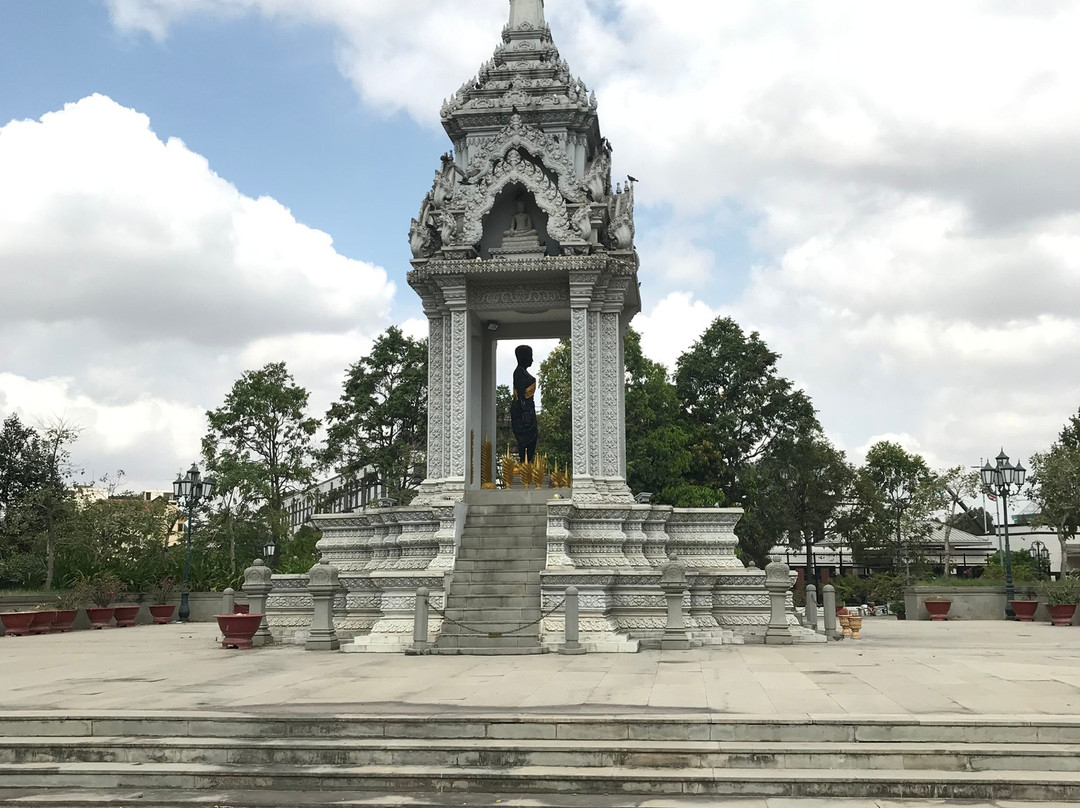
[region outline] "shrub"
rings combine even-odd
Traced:
[[[81,604],[91,604],[95,606],[104,608],[122,599],[127,593],[127,587],[116,575],[110,572],[100,572],[89,578],[81,578],[73,588],[73,595]]]
[[[1047,597],[1048,605],[1053,606],[1080,603],[1080,579],[1072,577],[1064,577],[1059,580],[1041,582],[1038,587],[1040,592]]]
[[[148,594],[153,604],[158,605],[165,605],[174,597],[178,590],[178,586],[175,580],[171,577],[164,577],[151,584],[148,588]]]

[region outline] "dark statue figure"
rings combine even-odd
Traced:
[[[514,350],[518,364],[513,375],[513,401],[510,408],[511,425],[517,444],[519,461],[525,462],[534,458],[538,439],[538,431],[534,399],[536,387],[536,379],[527,371],[533,362],[533,352],[531,346],[521,344]]]

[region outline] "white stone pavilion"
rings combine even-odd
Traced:
[[[658,570],[673,550],[689,566],[688,623],[693,640],[707,644],[762,640],[770,617],[763,571],[745,567],[735,554],[738,509],[687,509],[636,503],[626,481],[623,342],[630,321],[640,308],[632,180],[611,182],[611,144],[600,133],[597,98],[561,59],[545,20],[543,0],[510,0],[510,18],[493,58],[443,104],[442,120],[454,150],[444,156],[409,234],[413,260],[408,282],[421,298],[429,324],[429,397],[427,475],[412,505],[317,517],[323,561],[339,569],[343,590],[335,603],[335,625],[341,635],[354,638],[343,650],[398,650],[412,644],[412,613],[417,587],[429,589],[436,610],[457,599],[461,615],[469,615],[469,576],[462,558],[463,535],[472,560],[498,545],[499,504],[529,502],[538,515],[539,566],[521,573],[536,587],[523,586],[521,615],[552,608],[571,583],[581,591],[581,641],[594,650],[632,650],[663,633],[666,611]],[[562,491],[481,491],[481,441],[495,435],[496,341],[568,337],[572,352],[573,486]],[[280,640],[303,636],[312,607],[303,576],[276,576],[268,624]],[[552,648],[562,640],[562,615],[556,611],[541,618],[535,631],[536,648]],[[443,620],[433,615],[430,639],[438,640]]]

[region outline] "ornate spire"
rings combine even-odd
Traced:
[[[521,27],[526,23],[534,30],[542,27],[546,24],[544,16],[544,0],[510,0],[510,10],[509,29],[515,30]]]

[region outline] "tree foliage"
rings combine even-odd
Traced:
[[[1054,444],[1050,450],[1034,454],[1031,458],[1031,470],[1028,488],[1030,498],[1039,508],[1040,512],[1035,521],[1040,524],[1054,526],[1061,550],[1062,572],[1066,572],[1068,565],[1067,543],[1075,537],[1080,527],[1080,445],[1073,446],[1063,440]],[[1067,428],[1061,435],[1067,437]]]
[[[427,341],[408,338],[397,327],[391,327],[374,342],[369,355],[352,365],[345,379],[341,398],[331,406],[326,416],[327,436],[323,460],[342,474],[355,474],[367,468],[373,469],[389,496],[409,500],[424,476],[416,471],[426,451],[427,417]]]
[[[268,364],[260,370],[246,371],[234,384],[221,407],[207,413],[209,429],[201,445],[209,469],[217,475],[219,491],[236,502],[238,510],[258,516],[270,536],[280,543],[286,532],[284,502],[287,496],[309,485],[313,479],[313,438],[320,422],[306,414],[309,392],[295,383],[284,362]]]

